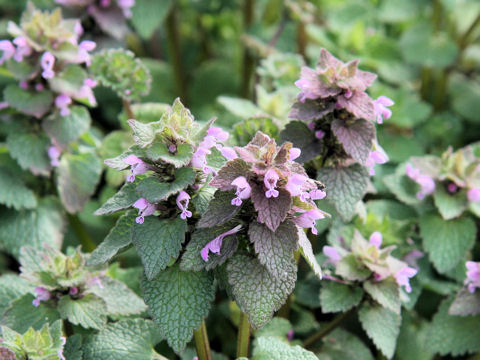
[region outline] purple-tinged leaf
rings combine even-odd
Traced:
[[[294,119],[302,120],[308,122],[320,119],[327,114],[331,112],[335,109],[335,102],[328,100],[310,100],[308,99],[303,102],[298,101],[294,103],[291,110],[289,114],[289,118]]]
[[[258,221],[266,225],[270,230],[275,231],[278,227],[285,219],[292,205],[292,199],[288,191],[282,189],[278,189],[279,194],[278,197],[273,197],[267,198],[265,195],[265,188],[261,185],[252,186],[251,198],[255,208],[258,213]]]
[[[238,176],[243,176],[248,179],[251,172],[248,164],[243,160],[239,158],[227,162],[219,171],[217,175],[210,183],[210,185],[218,188],[224,191],[230,190],[234,190],[236,188],[231,184]]]
[[[331,127],[334,134],[342,145],[346,153],[350,155],[353,159],[363,165],[365,165],[367,159],[372,148],[372,144],[375,137],[375,128],[372,123],[362,119],[355,120],[352,125],[347,125],[345,121],[336,118],[332,123]]]
[[[220,225],[229,220],[236,215],[241,208],[240,206],[236,206],[231,204],[232,199],[235,197],[235,193],[231,191],[225,191],[217,190],[213,198],[209,204],[207,209],[198,223],[198,228],[206,228],[215,226]]]
[[[355,91],[351,97],[347,99],[343,96],[338,97],[338,105],[345,109],[352,114],[357,118],[362,119],[373,121],[376,121],[376,118],[374,104],[371,98],[364,92],[359,91]]]
[[[480,291],[475,291],[474,293],[470,293],[467,288],[462,288],[458,293],[455,298],[448,311],[450,315],[464,316],[477,315],[480,313]]]

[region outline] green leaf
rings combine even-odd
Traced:
[[[131,207],[140,197],[136,190],[137,184],[133,183],[125,183],[119,191],[113,196],[109,199],[98,209],[93,214],[97,216],[102,215],[107,215]]]
[[[170,196],[175,194],[186,188],[189,185],[194,183],[196,175],[194,169],[187,167],[176,169],[175,174],[175,179],[171,182],[164,182],[154,177],[149,177],[139,182],[137,189],[138,193],[150,203],[156,203],[160,201],[165,200]]]
[[[146,306],[142,299],[139,297],[123,283],[108,277],[103,277],[101,281],[103,287],[95,286],[91,287],[88,291],[99,297],[105,302],[107,309],[109,315],[127,315],[140,314],[146,310]]]
[[[336,118],[331,125],[332,131],[342,145],[346,153],[352,157],[357,162],[363,165],[365,165],[367,159],[372,149],[373,141],[375,137],[375,127],[371,122],[361,119],[357,119],[352,125],[347,125],[345,121]]]
[[[136,0],[135,5],[132,9],[132,14],[131,21],[140,36],[145,39],[149,39],[157,28],[161,25],[170,11],[173,1],[171,0],[167,0],[158,2],[154,2],[147,0]]]
[[[465,256],[468,250],[473,247],[477,230],[474,222],[471,218],[465,217],[447,221],[438,215],[433,213],[429,213],[422,216],[419,223],[420,227],[420,233],[422,237],[424,249],[429,253],[429,257],[436,269],[441,273],[445,273],[455,267]]]
[[[289,360],[293,359],[298,360],[318,360],[314,353],[308,351],[297,345],[293,346],[290,345],[286,342],[272,336],[263,336],[256,339],[254,343],[252,360]]]
[[[51,89],[56,93],[65,94],[72,97],[76,97],[81,90],[82,86],[84,86],[84,83],[87,78],[87,74],[85,70],[81,66],[69,64],[60,73],[56,73],[54,77],[48,80]]]
[[[366,292],[376,301],[385,308],[389,309],[398,314],[400,314],[401,308],[400,294],[399,287],[393,279],[385,279],[379,282],[370,280],[363,283],[363,287]]]
[[[178,258],[182,245],[185,240],[185,233],[187,229],[186,221],[176,218],[172,220],[162,219],[160,220],[155,217],[147,217],[143,224],[134,224],[132,232],[132,240],[142,260],[145,270],[145,274],[150,281],[161,271],[164,270],[171,261]]]
[[[256,338],[265,337],[276,337],[282,340],[287,339],[288,332],[292,329],[292,325],[287,319],[280,317],[275,317],[263,327],[257,331],[256,330],[255,336]]]
[[[480,86],[475,79],[469,79],[467,76],[458,76],[453,77],[449,89],[449,95],[451,96],[453,104],[453,109],[459,114],[472,122],[479,123],[478,114],[480,111],[480,104],[478,101],[480,94]]]
[[[0,277],[0,315],[9,307],[10,303],[28,293],[34,292],[34,286],[22,278],[16,275],[10,274],[5,274]]]
[[[321,182],[325,184],[327,195],[326,199],[334,206],[343,220],[348,221],[353,217],[355,210],[355,206],[363,197],[367,190],[367,182],[369,177],[366,169],[357,164],[344,168],[337,168],[327,167],[319,169],[317,177]]]
[[[23,334],[31,327],[36,330],[40,329],[47,323],[51,324],[60,318],[59,312],[56,309],[42,303],[39,307],[34,307],[32,303],[35,297],[30,294],[27,294],[12,302],[8,309],[4,313],[1,319],[1,324],[8,327],[13,330]]]
[[[6,251],[16,257],[18,257],[21,247],[27,245],[31,246],[37,249],[43,249],[45,243],[55,248],[60,248],[63,238],[63,230],[65,225],[65,221],[62,209],[56,199],[47,197],[40,200],[36,209],[17,211],[5,209],[0,209],[0,246]]]
[[[160,142],[156,142],[151,146],[147,150],[147,155],[151,160],[155,161],[162,160],[167,163],[173,164],[177,168],[187,165],[191,161],[193,153],[193,147],[188,144],[182,144],[178,145],[175,153],[171,153],[168,149],[167,146]]]
[[[214,197],[209,204],[207,209],[198,223],[199,228],[211,227],[223,224],[224,223],[229,220],[236,215],[241,208],[240,206],[236,206],[231,204],[231,200],[235,197],[235,193],[232,191],[225,191],[217,190],[214,195]]]
[[[100,245],[92,253],[87,260],[87,264],[90,266],[95,266],[103,264],[109,261],[120,252],[126,249],[131,244],[132,230],[135,223],[135,217],[130,213],[121,216]]]
[[[244,146],[248,144],[258,131],[260,131],[266,134],[272,138],[277,138],[279,130],[276,124],[271,118],[267,117],[252,117],[254,118],[249,118],[239,123],[236,123],[233,128],[233,134],[237,142],[238,146]]]
[[[47,153],[50,142],[49,138],[44,133],[37,134],[27,128],[21,128],[23,130],[11,132],[7,137],[6,141],[11,157],[16,160],[22,169],[28,169],[34,174],[48,175],[51,169],[50,162]]]
[[[191,201],[195,207],[195,209],[198,213],[202,215],[206,212],[211,201],[214,197],[214,195],[217,189],[213,187],[206,184],[202,186],[192,198]]]
[[[466,209],[468,204],[467,199],[465,192],[459,192],[455,194],[450,194],[446,192],[443,186],[438,186],[435,191],[433,195],[435,205],[444,219],[446,220],[450,220],[460,216]]]
[[[297,248],[298,237],[296,227],[291,221],[285,221],[277,228],[275,232],[272,231],[264,225],[256,222],[252,222],[249,227],[248,233],[250,241],[254,244],[255,251],[258,255],[259,262],[277,279],[282,279],[289,276],[289,270],[295,265],[294,252]]]
[[[205,247],[207,243],[213,240],[218,236],[236,226],[236,224],[228,223],[212,228],[198,229],[193,233],[191,239],[188,244],[182,257],[180,268],[183,270],[201,271],[203,269],[210,270],[222,264],[235,253],[238,245],[238,241],[236,235],[231,235],[224,238],[221,245],[220,254],[210,254],[208,262],[205,262],[201,256],[201,250]]]
[[[159,339],[156,330],[152,321],[141,319],[125,319],[117,322],[109,324],[98,333],[90,336],[85,343],[83,347],[84,355],[83,360],[125,360],[129,359],[142,360],[152,360],[160,358],[155,352],[154,347]]]
[[[358,305],[362,299],[364,292],[360,287],[346,285],[332,281],[323,281],[320,293],[320,302],[323,313],[344,312]]]
[[[371,275],[371,271],[367,268],[365,266],[354,254],[351,253],[343,257],[336,265],[336,274],[340,275],[344,278],[348,280],[355,281],[363,281],[367,279]]]
[[[292,121],[287,124],[284,129],[280,134],[280,141],[288,141],[292,142],[294,146],[301,149],[301,156],[295,160],[301,163],[308,161],[320,155],[323,147],[322,144],[323,144],[320,140],[316,138],[313,131],[309,129],[305,123],[298,121]]]
[[[67,153],[62,156],[57,171],[57,188],[62,202],[67,211],[71,213],[75,213],[81,210],[92,194],[93,194],[100,179],[102,168],[100,160],[96,155],[89,153],[80,154],[76,155]]]
[[[37,200],[33,191],[28,188],[23,182],[21,178],[21,172],[17,172],[5,166],[0,166],[0,204],[6,205],[7,207],[16,209],[17,210],[34,208],[37,204]]]
[[[445,355],[450,354],[454,356],[458,356],[467,353],[474,353],[480,351],[480,343],[478,340],[480,336],[480,315],[472,316],[452,316],[447,313],[452,303],[452,299],[442,302],[437,313],[433,317],[428,335],[426,339],[426,347],[441,355]]]
[[[249,100],[244,99],[225,96],[220,96],[217,100],[221,105],[225,107],[228,111],[240,118],[244,119],[252,117],[265,113],[253,103]]]
[[[434,357],[434,351],[429,347],[425,346],[427,340],[429,327],[427,322],[421,318],[418,318],[408,312],[404,312],[402,315],[402,324],[399,336],[397,341],[396,356],[399,360],[432,360]]]
[[[122,49],[106,49],[95,54],[92,58],[92,62],[89,70],[98,81],[103,85],[111,88],[116,91],[119,97],[130,100],[135,99],[139,99],[140,97],[149,93],[151,84],[151,77],[147,67],[130,51]]]
[[[170,347],[177,353],[181,352],[192,337],[194,330],[200,328],[202,320],[207,316],[215,294],[213,280],[209,274],[205,272],[181,271],[178,264],[168,268],[151,281],[144,278],[142,284],[144,298],[149,307],[149,311],[155,322],[165,337]]]
[[[56,141],[57,144],[62,147],[67,147],[71,142],[76,140],[90,128],[91,120],[88,110],[82,106],[72,106],[70,109],[70,114],[66,116],[62,116],[58,113],[54,113],[43,121],[42,127],[49,136]]]
[[[258,214],[257,221],[264,224],[271,230],[275,232],[278,227],[285,219],[292,206],[292,199],[289,192],[284,189],[278,189],[279,194],[278,197],[267,198],[262,185],[253,185],[251,193],[251,199]]]
[[[46,114],[49,110],[53,101],[53,95],[49,90],[39,91],[41,92],[24,90],[16,85],[11,84],[6,87],[3,93],[5,101],[12,107],[22,113],[40,118]]]
[[[369,349],[362,341],[352,334],[346,331],[341,328],[337,328],[330,334],[323,339],[323,344],[320,352],[316,354],[319,360],[348,360],[352,359],[359,360],[372,360],[374,359]]]
[[[358,314],[362,327],[378,349],[388,358],[392,358],[394,354],[397,338],[400,330],[401,320],[401,316],[383,307],[376,305],[363,304]]]
[[[67,337],[67,341],[65,345],[64,351],[64,355],[66,359],[71,360],[83,360],[82,336],[78,334],[74,334],[76,335],[69,336]]]
[[[405,164],[401,163],[397,168],[394,174],[389,175],[384,177],[383,180],[388,189],[401,201],[409,205],[416,205],[422,202],[416,197],[419,187],[415,182],[406,176],[405,169]]]
[[[251,325],[256,329],[260,328],[270,320],[274,312],[284,304],[295,285],[297,269],[295,263],[289,269],[285,269],[289,275],[281,279],[274,278],[267,269],[255,258],[239,254],[230,259],[227,266],[228,277],[228,281],[232,288],[234,298],[242,311],[247,314]]]
[[[302,256],[312,269],[315,275],[320,279],[322,279],[322,271],[317,261],[313,252],[312,245],[305,232],[304,229],[297,226],[298,240],[298,244],[300,248],[300,252]]]
[[[100,298],[93,295],[87,295],[79,299],[72,299],[70,296],[66,295],[61,297],[58,303],[58,310],[62,319],[68,319],[68,321],[75,325],[79,325],[85,328],[101,329],[107,323],[107,316],[106,318],[107,308],[105,302]]]
[[[449,309],[449,314],[452,315],[464,316],[473,315],[478,315],[480,312],[480,291],[475,291],[474,293],[470,293],[467,288],[462,288],[457,294],[454,300]]]

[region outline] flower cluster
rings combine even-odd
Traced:
[[[466,275],[467,277],[465,281],[465,285],[467,285],[469,293],[474,293],[476,289],[476,288],[480,288],[480,262],[467,261],[466,264],[467,271]]]
[[[301,120],[307,123],[307,127],[314,133],[313,143],[320,143],[322,147],[329,148],[327,161],[327,165],[333,164],[357,162],[369,169],[371,175],[375,175],[374,168],[375,164],[382,164],[388,161],[388,157],[377,143],[374,124],[380,124],[391,116],[392,112],[388,107],[395,103],[384,95],[375,100],[371,99],[365,90],[376,80],[376,75],[358,69],[358,59],[345,64],[337,59],[323,48],[316,69],[303,67],[301,71],[301,78],[294,83],[301,90],[298,96],[298,101],[294,104],[290,114],[291,118]],[[320,149],[317,152],[302,160],[305,161],[322,153]],[[286,128],[286,138],[290,137]],[[291,134],[292,139],[296,134]]]
[[[30,3],[27,11],[23,14],[20,27],[11,21],[8,26],[8,32],[15,38],[11,41],[7,40],[0,41],[0,50],[4,52],[0,60],[0,65],[4,63],[11,72],[19,81],[19,88],[25,91],[41,93],[45,91],[54,93],[54,104],[63,117],[70,114],[69,106],[75,101],[95,106],[96,102],[92,89],[96,86],[96,82],[88,77],[79,65],[90,66],[90,52],[94,50],[96,46],[95,42],[88,40],[79,41],[83,31],[79,20],[68,20],[62,19],[61,11],[57,9],[51,13],[37,10]],[[47,110],[34,115],[41,118]],[[6,104],[16,107],[6,99]]]
[[[104,32],[117,39],[121,39],[128,33],[128,28],[125,20],[132,17],[132,9],[135,5],[135,0],[55,0],[56,3],[66,7],[71,8],[83,14],[86,11],[91,16]]]
[[[299,227],[311,229],[312,233],[317,234],[316,225],[316,220],[323,219],[328,214],[317,208],[314,201],[322,199],[326,196],[323,186],[320,182],[310,179],[301,165],[294,161],[301,153],[300,149],[293,147],[289,141],[278,147],[275,140],[259,131],[252,141],[244,147],[234,147],[234,158],[225,164],[209,184],[223,191],[235,191],[229,203],[236,207],[242,207],[249,199],[255,208],[253,219],[263,224],[274,233],[283,221],[291,221]],[[208,251],[219,254],[223,238],[236,233],[241,230],[241,225],[223,233],[208,243],[202,250],[202,257],[206,262],[208,259]]]
[[[360,233],[356,231],[349,248],[341,246],[324,246],[323,252],[328,258],[327,263],[334,264],[336,274],[342,276],[345,280],[358,281],[372,280],[376,282],[382,281],[388,278],[393,277],[399,287],[404,287],[406,292],[411,292],[411,288],[409,279],[416,275],[418,271],[414,268],[410,267],[406,263],[395,258],[390,255],[395,247],[393,246],[381,248],[382,240],[382,234],[379,232],[372,233],[368,241],[364,239]]]
[[[456,196],[463,193],[469,203],[476,203],[480,202],[480,159],[475,154],[474,150],[470,146],[454,152],[450,149],[440,157],[430,156],[413,158],[405,166],[406,176],[419,185],[419,190],[416,195],[419,200],[423,200],[427,196],[433,194],[439,186],[450,196]]]

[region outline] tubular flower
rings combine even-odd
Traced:
[[[435,190],[435,183],[432,177],[426,175],[422,175],[418,169],[414,169],[410,164],[406,164],[406,173],[408,177],[420,185],[421,189],[416,195],[419,200],[423,200],[426,196],[432,194]]]
[[[15,48],[11,42],[7,40],[1,40],[0,43],[0,51],[4,52],[3,53],[1,58],[0,56],[0,65],[1,65],[7,60],[8,60],[14,56],[15,52]]]
[[[328,257],[328,262],[334,264],[332,265],[336,265],[337,262],[341,260],[341,257],[337,250],[334,247],[330,246],[324,246],[322,250],[324,254],[324,255]]]
[[[472,189],[468,190],[467,197],[468,197],[468,201],[476,203],[476,202],[480,202],[480,188],[470,188]]]
[[[379,249],[382,243],[383,238],[381,233],[377,231],[373,233],[372,233],[369,239],[369,243],[372,245],[373,245]]]
[[[271,169],[270,168],[265,175],[264,180],[265,188],[266,186],[267,190],[264,195],[268,198],[274,197],[278,197],[279,193],[278,190],[275,189],[277,185],[277,182],[279,178],[279,176],[275,170]]]
[[[42,75],[43,78],[48,79],[53,78],[55,74],[54,73],[53,69],[55,62],[55,58],[51,53],[47,51],[42,55],[41,60],[41,66],[43,70]]]
[[[416,275],[418,271],[415,269],[407,266],[403,268],[394,274],[394,277],[396,281],[399,286],[404,286],[406,291],[406,292],[410,293],[412,291],[411,287],[409,283],[409,279]]]
[[[288,180],[286,185],[285,188],[292,196],[299,196],[303,195],[302,187],[305,182],[309,179],[305,176],[300,174],[293,174]],[[307,198],[309,197],[308,192],[307,194]],[[305,201],[306,199],[302,199],[302,201]]]
[[[394,101],[391,99],[385,96],[381,96],[377,99],[373,101],[375,110],[376,120],[378,124],[382,124],[384,120],[388,119],[392,116],[392,111],[386,107],[388,107],[394,105]]]
[[[313,234],[317,235],[318,233],[317,229],[316,228],[316,220],[322,219],[326,217],[325,216],[323,212],[317,209],[313,209],[306,212],[301,215],[294,218],[294,222],[301,227],[306,228],[310,228]]]
[[[20,62],[23,61],[23,57],[25,56],[29,56],[32,52],[32,50],[24,37],[21,36],[14,39],[13,42],[17,47],[17,48],[13,57],[16,62]]]
[[[129,155],[122,161],[125,163],[129,165],[130,165],[130,174],[127,178],[127,182],[132,182],[135,180],[135,176],[143,174],[147,172],[148,170],[148,165],[135,155]]]
[[[56,167],[59,165],[59,159],[61,155],[61,151],[55,146],[50,146],[48,150],[48,155],[50,159],[50,162],[51,166]]]
[[[309,192],[310,199],[315,200],[320,200],[326,197],[326,195],[327,195],[325,191],[318,189],[317,190],[313,190]]]
[[[232,235],[236,233],[241,230],[241,225],[237,225],[237,226],[228,231],[223,233],[208,243],[207,244],[201,251],[201,256],[204,261],[207,262],[209,258],[209,252],[211,252],[219,255],[220,253],[221,248],[223,240],[226,237]]]
[[[62,95],[57,96],[55,100],[55,106],[60,110],[60,114],[63,116],[68,116],[70,113],[69,105],[72,103],[72,99],[68,96],[64,94],[60,94]]]
[[[36,287],[35,289],[36,297],[32,302],[32,304],[36,307],[38,307],[39,306],[41,301],[48,301],[51,297],[51,296],[50,292],[46,289],[42,287]]]
[[[467,261],[466,264],[467,271],[466,274],[467,277],[465,281],[465,285],[468,285],[468,290],[470,293],[474,293],[476,289],[476,288],[480,288],[480,262]]]
[[[301,154],[301,149],[293,147],[289,151],[289,160],[292,161],[298,158]]]
[[[251,193],[251,188],[247,181],[245,177],[241,176],[239,177],[238,177],[232,181],[231,185],[236,186],[236,198],[232,199],[231,204],[236,206],[240,206],[242,204],[242,200],[248,199],[250,197]]]
[[[190,199],[190,195],[184,191],[181,191],[177,197],[176,199],[176,203],[178,207],[182,212],[181,213],[180,218],[184,220],[188,218],[192,217],[192,212],[187,209]]]
[[[155,211],[155,205],[150,203],[145,199],[143,198],[139,198],[133,205],[133,207],[138,209],[139,211],[139,216],[135,219],[136,223],[141,224],[143,224],[145,215],[146,216],[151,216]]]
[[[91,62],[91,57],[89,53],[89,52],[94,50],[96,47],[96,43],[93,41],[87,40],[83,40],[85,41],[80,42],[77,57],[77,62],[80,63],[86,62],[84,63],[88,66],[90,66]]]
[[[374,166],[377,164],[383,164],[387,162],[388,160],[387,156],[383,153],[380,151],[377,150],[370,152],[369,156],[366,161],[366,165],[369,169],[369,172],[371,176],[375,176],[375,171]]]

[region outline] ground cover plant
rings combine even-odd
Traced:
[[[480,4],[472,0],[369,0],[315,1],[247,0],[237,1],[62,0],[0,1],[0,359],[136,360],[161,359],[201,360],[386,359],[406,360],[473,359],[480,358],[480,249],[477,237],[480,212],[480,50]]]

